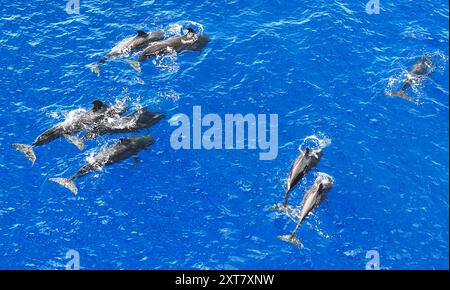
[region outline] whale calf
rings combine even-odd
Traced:
[[[431,73],[431,69],[434,64],[430,56],[423,56],[419,61],[414,64],[409,73],[406,80],[403,85],[401,89],[397,91],[388,91],[387,93],[388,95],[400,97],[410,101],[414,100],[408,95],[407,95],[406,91],[411,85],[419,82]]]
[[[69,135],[83,131],[87,126],[91,125],[108,116],[122,113],[123,109],[110,104],[106,104],[99,100],[92,101],[93,106],[92,109],[79,109],[71,111],[68,116],[64,121],[57,124],[40,135],[35,140],[31,145],[15,143],[15,144],[10,145],[21,152],[34,164],[36,160],[36,156],[33,149],[35,147],[44,145],[62,137],[63,137],[76,145],[81,151],[84,146],[78,142],[77,138]]]
[[[295,160],[291,168],[286,184],[285,196],[283,202],[271,208],[271,209],[276,210],[284,210],[288,209],[289,194],[295,186],[306,174],[309,170],[317,165],[323,155],[322,148],[316,148],[318,149],[305,148]]]
[[[50,180],[63,186],[70,190],[73,194],[77,195],[78,191],[74,180],[89,173],[100,169],[104,166],[110,165],[124,160],[132,156],[137,157],[138,152],[142,151],[154,143],[154,139],[149,135],[145,135],[143,136],[138,136],[123,138],[119,139],[116,143],[102,150],[88,163],[81,168],[70,178],[50,178]]]
[[[284,241],[292,243],[298,246],[302,246],[299,240],[295,235],[298,230],[303,222],[308,216],[321,202],[324,198],[326,193],[333,187],[334,181],[332,177],[324,173],[318,173],[315,181],[313,185],[306,193],[303,198],[300,210],[298,214],[299,220],[295,228],[291,234],[287,235],[279,236],[278,238]]]
[[[93,64],[87,65],[92,71],[98,75],[100,74],[100,65],[104,63],[109,59],[121,56],[127,56],[132,53],[141,51],[147,47],[152,43],[164,39],[164,31],[157,31],[145,32],[141,30],[138,30],[136,35],[132,37],[127,38],[123,40],[116,45],[102,58],[98,62]]]
[[[139,62],[143,62],[147,60],[152,57],[174,51],[178,53],[184,51],[199,51],[203,49],[209,41],[208,37],[197,33],[194,29],[188,27],[188,31],[185,35],[173,38],[158,42],[152,44],[142,52],[138,59],[138,62],[131,62],[131,64],[136,70],[140,71],[140,66]]]

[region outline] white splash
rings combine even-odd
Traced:
[[[311,135],[304,138],[302,142],[298,148],[300,152],[304,151],[305,147],[309,148],[313,150],[321,150],[330,145],[332,140],[321,133],[316,134],[318,135]]]
[[[169,72],[177,72],[179,69],[179,65],[177,59],[177,52],[171,48],[167,48],[167,53],[161,55],[157,55],[155,59],[153,61],[153,65],[154,63],[155,67]]]

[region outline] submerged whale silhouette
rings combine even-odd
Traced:
[[[388,95],[400,97],[413,102],[413,98],[408,95],[406,91],[411,85],[419,82],[429,75],[431,73],[431,69],[434,64],[430,56],[423,56],[419,61],[414,64],[409,73],[406,80],[403,85],[401,89],[396,91],[388,91],[387,93]]]

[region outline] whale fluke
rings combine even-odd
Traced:
[[[275,205],[270,208],[269,210],[277,211],[281,211],[292,212],[293,210],[290,206],[284,203],[279,203]]]
[[[279,236],[278,237],[279,239],[283,241],[291,243],[299,247],[299,248],[303,248],[303,246],[302,244],[296,236],[292,234],[287,235]]]
[[[75,183],[72,179],[68,178],[50,178],[50,180],[68,189],[75,195],[77,195],[78,191],[78,190]]]
[[[94,64],[89,64],[85,66],[91,70],[91,72],[92,72],[96,74],[98,76],[100,76],[100,64],[98,63],[92,63]]]
[[[409,101],[413,101],[413,99],[409,96],[406,94],[404,90],[400,90],[396,91],[391,91],[387,92],[388,95],[393,96],[400,97]]]
[[[76,136],[71,136],[68,135],[64,136],[69,142],[73,144],[80,150],[84,150],[84,141],[80,138]]]
[[[277,203],[279,204],[273,205],[273,206],[268,209],[272,211],[284,210],[286,209],[286,205],[282,203]]]
[[[12,144],[11,146],[16,149],[23,153],[32,163],[33,166],[36,160],[36,156],[34,152],[33,147],[32,145],[22,144]]]
[[[129,61],[129,63],[136,71],[140,73],[141,71],[140,63],[137,61]]]

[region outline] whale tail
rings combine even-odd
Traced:
[[[98,76],[100,76],[100,63],[92,63],[94,64],[89,64],[85,66],[91,70],[91,72],[92,72],[96,74]]]
[[[36,160],[36,156],[34,152],[33,147],[32,145],[23,144],[19,144],[15,143],[17,144],[12,144],[11,146],[16,149],[23,153],[32,163],[33,166]]]
[[[412,98],[406,94],[406,93],[402,88],[401,90],[395,91],[388,91],[387,94],[391,96],[393,96],[400,97],[409,101],[413,101],[413,98]]]
[[[273,205],[273,206],[269,208],[269,210],[274,211],[279,211],[284,210],[286,209],[286,205],[282,203],[277,203],[279,204]]]
[[[300,248],[303,248],[303,244],[300,241],[295,235],[296,234],[290,234],[286,235],[278,236],[278,240],[279,239],[286,242],[293,244]]]
[[[136,71],[140,73],[141,72],[141,68],[140,63],[139,61],[129,61],[130,66],[133,67]]]
[[[268,209],[272,211],[278,211],[291,212],[294,210],[287,204],[283,203],[279,203],[275,205]]]
[[[84,143],[83,139],[76,136],[65,135],[64,137],[71,143],[75,145],[79,150],[84,150]]]
[[[75,183],[72,178],[50,178],[50,180],[68,189],[75,195],[77,195],[78,191],[78,190]]]

